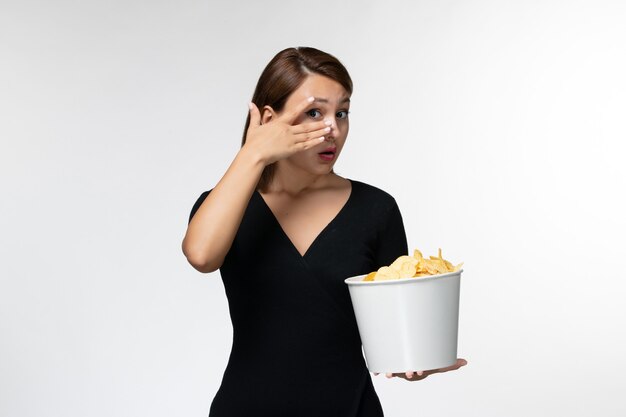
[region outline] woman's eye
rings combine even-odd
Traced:
[[[336,116],[340,119],[344,119],[348,117],[349,111],[341,111],[336,114]]]
[[[317,118],[321,116],[321,112],[320,111],[316,109],[312,109],[307,112],[307,115],[313,118]]]

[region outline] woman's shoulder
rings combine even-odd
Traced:
[[[350,179],[351,183],[358,188],[360,193],[371,197],[386,200],[394,200],[394,197],[388,192],[376,186],[360,181],[354,179]]]
[[[360,198],[359,199],[362,203],[370,205],[374,208],[379,208],[385,210],[396,205],[396,200],[390,193],[377,186],[353,179],[350,180],[354,189],[353,189]]]
[[[193,217],[211,191],[214,189],[212,188],[208,190],[201,193],[194,204],[190,212],[188,220],[188,223],[190,223]]]

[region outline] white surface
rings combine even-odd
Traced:
[[[430,277],[364,282],[365,275],[345,279],[348,286],[368,368],[371,372],[384,373],[401,373],[414,370],[429,370],[447,367],[457,363],[457,349],[461,272],[442,274]]]
[[[373,378],[387,416],[626,416],[622,398],[626,348],[623,257],[625,228],[626,80],[626,3],[622,1],[361,1],[277,2],[92,0],[82,1],[4,0],[0,2],[0,388],[0,416],[206,416],[224,370],[232,338],[228,310],[218,272],[204,277],[187,265],[180,248],[190,208],[201,192],[215,185],[238,150],[249,99],[262,68],[275,53],[286,46],[312,45],[337,55],[354,77],[350,135],[336,166],[337,173],[384,188],[396,198],[403,214],[410,246],[432,254],[441,246],[446,258],[465,262],[458,354],[470,362],[462,370],[413,382]]]

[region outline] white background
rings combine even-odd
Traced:
[[[201,192],[215,186],[237,152],[250,97],[262,68],[277,51],[290,46],[313,46],[338,56],[354,79],[350,136],[335,169],[338,174],[380,187],[395,196],[403,214],[410,246],[431,254],[440,246],[450,260],[466,262],[462,287],[459,354],[470,362],[463,370],[414,382],[373,378],[387,416],[554,416],[626,416],[623,392],[626,363],[624,280],[626,89],[626,3],[622,1],[358,1],[277,2],[95,0],[87,1],[0,1],[0,416],[206,416],[227,361],[232,333],[220,274],[201,275],[187,264],[180,247],[190,209]]]

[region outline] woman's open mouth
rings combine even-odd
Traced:
[[[319,153],[318,154],[320,158],[324,161],[331,161],[335,158],[336,152],[336,147],[332,146],[334,147],[329,147],[327,148],[323,151]]]

